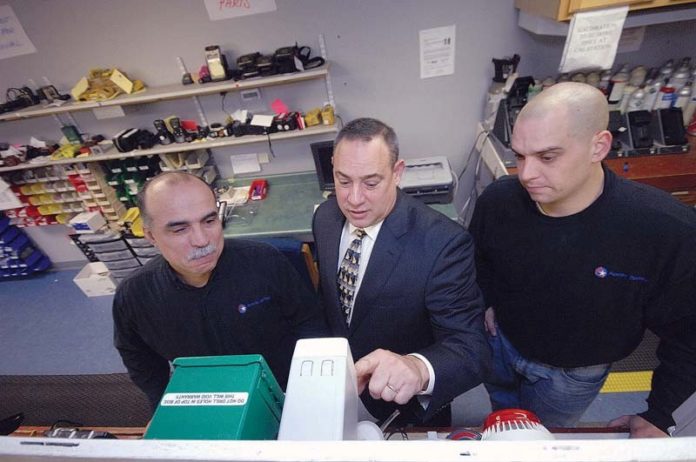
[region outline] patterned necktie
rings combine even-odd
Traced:
[[[339,296],[339,303],[347,324],[349,323],[354,300],[358,276],[360,256],[362,240],[366,233],[361,229],[357,229],[356,232],[357,237],[350,244],[341,262],[337,277],[337,281]]]

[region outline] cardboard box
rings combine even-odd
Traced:
[[[91,297],[109,295],[113,295],[116,289],[116,285],[110,274],[108,268],[101,262],[93,262],[87,264],[73,279],[75,283],[83,292],[86,296]]]
[[[99,212],[93,211],[95,212],[83,212],[72,218],[69,222],[75,232],[80,234],[85,233],[95,233],[107,223],[104,218]]]

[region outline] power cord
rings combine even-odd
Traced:
[[[465,202],[457,215],[458,217],[458,222],[465,227],[470,219],[469,209],[472,202],[472,198],[477,199],[478,195],[476,186],[480,177],[480,169],[482,161],[481,151],[476,148],[484,135],[484,140],[490,136],[490,131],[484,130],[479,133],[472,147],[462,170],[455,182],[455,195],[458,190],[458,186],[465,172],[468,170],[469,164],[475,152],[478,152],[479,156],[476,164],[472,188]]]
[[[461,172],[458,176],[458,180],[460,180],[468,168],[469,162],[470,162],[475,151],[477,151],[477,145],[478,145],[482,135],[485,135],[485,138],[488,138],[490,135],[490,131],[484,130],[479,133],[476,139],[474,144],[469,152],[467,159]]]
[[[276,158],[276,156],[273,150],[270,135],[269,133],[266,133],[268,145],[270,153],[273,158]]]
[[[396,430],[392,431],[387,434],[385,434],[385,440],[389,440],[396,434],[400,434],[402,438],[402,440],[409,440],[409,437],[407,433],[404,428],[397,428]]]
[[[479,196],[477,186],[480,179],[480,169],[482,162],[482,157],[479,157],[476,168],[472,188],[468,196],[466,201],[462,207],[460,212],[458,215],[458,221],[462,226],[466,227],[470,221],[473,213],[473,208],[470,214],[470,208],[473,198],[475,203]]]
[[[220,93],[222,98],[221,99],[221,108],[224,113],[231,119],[232,119],[232,115],[228,112],[227,111],[225,107],[225,100],[228,92],[227,91],[223,91],[221,92]]]
[[[342,119],[340,115],[336,114],[333,116],[340,121],[340,128],[342,129],[344,125],[343,119]]]

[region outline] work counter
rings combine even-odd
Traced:
[[[244,205],[236,207],[231,211],[224,230],[225,237],[242,237],[249,238],[272,237],[293,237],[303,241],[312,241],[312,219],[315,208],[326,199],[320,189],[315,171],[268,176],[263,177],[269,184],[267,197],[263,200],[249,201]],[[457,218],[454,204],[431,204],[433,208],[453,219]],[[230,187],[247,186],[251,184],[252,179],[245,179],[230,183]]]

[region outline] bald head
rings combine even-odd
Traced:
[[[555,116],[564,118],[568,128],[569,135],[575,137],[590,137],[599,131],[606,130],[608,123],[608,107],[605,95],[597,89],[587,84],[575,82],[563,82],[552,86],[543,91],[524,106],[517,119],[518,122],[528,118],[537,118],[548,117],[551,113]]]
[[[137,200],[143,222],[146,227],[150,227],[152,223],[152,217],[148,210],[148,197],[154,194],[162,193],[169,194],[175,190],[176,186],[185,183],[195,182],[199,183],[209,190],[214,201],[215,199],[214,194],[207,183],[197,176],[189,173],[181,172],[163,172],[145,184],[145,185],[138,194]]]

